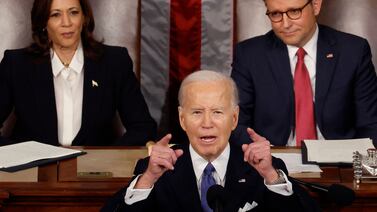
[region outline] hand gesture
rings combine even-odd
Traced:
[[[272,159],[270,146],[270,142],[264,137],[257,134],[252,128],[247,128],[247,131],[250,137],[253,142],[249,144],[243,144],[242,149],[244,153],[244,161],[247,162],[256,169],[261,176],[268,182],[266,183],[272,182],[278,178],[278,175],[275,169],[272,165]]]
[[[175,164],[177,160],[183,153],[182,149],[174,150],[169,147],[169,143],[171,138],[171,134],[168,134],[162,138],[162,139],[152,146],[150,157],[147,169],[143,175],[139,179],[134,188],[151,188],[154,183],[168,170],[173,170]]]

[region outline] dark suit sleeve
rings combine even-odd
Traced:
[[[246,128],[253,126],[252,119],[253,121],[254,101],[254,95],[255,95],[253,79],[248,69],[251,66],[247,64],[248,59],[244,58],[247,54],[242,51],[242,45],[238,44],[235,49],[234,56],[233,60],[231,76],[235,82],[237,86],[239,94],[239,106],[240,108],[238,124],[236,129],[232,133],[230,140],[237,144],[247,144],[251,142],[251,141],[247,133]]]
[[[127,188],[122,188],[117,192],[109,199],[108,200],[101,209],[100,211],[103,212],[112,212],[123,211],[124,206],[125,204],[124,199],[126,192]]]
[[[155,140],[156,132],[156,124],[150,115],[148,108],[140,89],[140,85],[134,74],[133,69],[132,61],[128,54],[127,50],[122,47],[119,57],[121,61],[121,65],[123,69],[121,75],[121,82],[119,82],[120,90],[117,97],[118,99],[118,105],[117,105],[120,117],[123,124],[126,129],[126,133],[122,137],[121,139],[117,141],[116,145],[126,145],[143,146],[147,141],[151,140]]]
[[[106,212],[127,211],[134,211],[138,212],[145,211],[153,211],[153,206],[151,206],[151,201],[154,194],[153,190],[147,199],[135,203],[131,205],[127,205],[124,200],[125,195],[128,187],[129,185],[125,188],[122,188],[117,192],[107,201],[103,207],[102,206],[101,212]],[[137,176],[145,172],[146,169],[148,165],[149,159],[149,157],[146,158],[138,160],[134,170],[134,176],[130,182],[132,182],[136,177]]]
[[[149,196],[146,200],[143,200],[135,203],[131,205],[127,205],[125,202],[124,198],[126,193],[127,188],[123,188],[117,192],[113,197],[109,199],[101,209],[100,211],[103,212],[121,212],[125,211],[130,212],[141,212],[158,211],[155,206],[151,200],[153,198],[149,197],[154,194],[151,193]]]
[[[10,52],[6,51],[5,50],[4,57],[1,62],[0,67],[0,129],[2,129],[4,122],[7,118],[11,112],[13,105],[12,93],[10,84],[11,76],[10,77],[11,69],[11,63],[9,53]],[[10,140],[0,135],[0,146],[5,145],[10,143]]]
[[[103,212],[120,212],[124,211],[135,212],[141,212],[156,211],[156,206],[153,202],[153,189],[147,199],[133,203],[132,205],[127,205],[125,202],[125,197],[128,186],[124,188],[123,188],[118,191],[109,199],[107,201],[103,206],[100,211]],[[135,175],[130,182],[134,180],[136,176]]]
[[[362,50],[362,54],[359,55],[359,63],[355,78],[355,87],[354,92],[356,111],[356,126],[357,132],[356,137],[369,137],[373,139],[375,146],[377,146],[377,83],[377,79],[374,67],[371,58],[371,52],[370,47],[367,41],[363,40]]]

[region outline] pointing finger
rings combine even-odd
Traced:
[[[261,136],[254,131],[253,129],[249,128],[247,128],[247,131],[250,137],[254,142],[258,142],[261,141],[266,140],[266,138],[262,136]]]
[[[169,143],[172,137],[172,135],[170,134],[165,135],[161,140],[160,140],[155,144],[158,144],[164,146],[168,146]]]

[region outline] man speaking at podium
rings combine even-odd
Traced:
[[[179,117],[180,125],[187,134],[190,141],[188,145],[172,149],[168,145],[172,136],[169,134],[164,137],[153,146],[146,171],[135,178],[126,189],[122,190],[104,207],[102,211],[114,211],[114,209],[129,211],[212,211],[208,205],[206,195],[208,188],[215,184],[224,186],[225,197],[220,203],[221,211],[279,211],[305,211],[304,205],[309,205],[309,210],[315,210],[316,206],[304,191],[288,180],[286,175],[287,171],[284,162],[271,156],[269,141],[255,132],[251,129],[247,130],[253,142],[240,147],[228,142],[231,132],[237,125],[239,111],[238,104],[238,92],[233,80],[229,77],[213,71],[197,71],[187,77],[182,83],[179,93]]]

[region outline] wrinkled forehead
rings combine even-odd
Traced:
[[[210,100],[209,97],[212,100],[217,97],[218,98],[226,98],[223,100],[231,102],[231,87],[227,81],[225,80],[217,80],[215,81],[196,81],[187,83],[182,89],[182,104],[184,105],[186,101],[191,101],[194,99],[197,101],[206,101]]]

